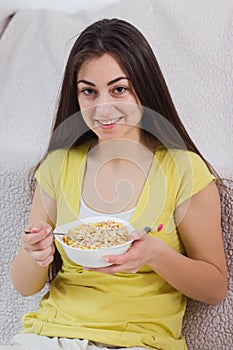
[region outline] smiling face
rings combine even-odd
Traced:
[[[104,54],[103,56],[88,59],[81,67],[77,76],[77,96],[81,112],[84,119],[89,128],[93,130],[98,137],[99,141],[121,138],[130,139],[140,141],[141,134],[140,127],[140,123],[142,116],[142,108],[133,88],[129,78],[120,66],[115,58],[109,54]]]

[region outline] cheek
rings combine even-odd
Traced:
[[[94,108],[82,108],[84,107],[80,105],[80,108],[82,116],[85,122],[90,128],[93,127],[94,119]]]
[[[77,98],[80,109],[83,115],[84,117],[84,115],[88,117],[92,115],[93,115],[94,111],[96,107],[96,103],[94,99],[90,98],[90,97],[88,98],[82,95],[78,96]]]
[[[125,110],[125,112],[124,112],[127,117],[128,120],[134,124],[138,124],[140,121],[142,117],[142,109],[140,105],[129,104]]]
[[[78,103],[80,107],[80,109],[81,111],[86,109],[88,108],[88,104],[87,101],[82,97],[84,96],[79,96],[79,93],[77,96]]]

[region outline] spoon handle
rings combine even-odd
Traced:
[[[144,226],[144,231],[147,233],[151,232],[151,227],[147,226],[145,228]]]
[[[58,235],[67,235],[67,233],[54,232],[50,232],[49,234]],[[32,232],[28,231],[24,231],[24,233],[28,234],[32,234]]]
[[[55,232],[50,232],[50,234],[57,235],[61,235],[59,236],[66,235],[67,235],[67,233]],[[145,226],[144,229],[145,232],[147,233],[151,232],[152,228],[149,226]],[[156,226],[156,231],[160,231],[163,227],[163,226],[161,223],[157,228]],[[23,231],[27,234],[31,234],[33,232],[27,231]]]
[[[158,226],[154,226],[150,227],[148,226],[144,227],[144,231],[147,233],[151,232],[153,229],[153,232],[158,232],[162,230],[163,228],[163,224],[159,224]]]

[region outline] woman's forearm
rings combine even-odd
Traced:
[[[41,290],[47,282],[49,266],[53,259],[53,255],[55,250],[54,243],[54,237],[50,233],[53,229],[54,225],[51,221],[52,217],[55,223],[56,217],[56,202],[46,194],[41,187],[37,185],[34,196],[28,224],[26,230],[32,233],[30,234],[26,234],[22,232],[21,237],[22,243],[21,247],[10,268],[12,279],[15,288],[22,296],[29,296],[34,294]]]
[[[215,305],[225,299],[227,291],[227,283],[224,272],[221,271],[214,265],[204,261],[196,260],[190,258],[182,255],[171,248],[162,242],[158,251],[158,245],[156,248],[156,258],[152,258],[149,265],[154,270],[171,285],[185,295],[191,298],[210,304]]]
[[[14,260],[11,266],[10,271],[13,283],[15,288],[21,295],[25,296],[29,296],[34,294],[38,292],[43,288],[46,283],[48,276],[48,266],[44,267],[39,266],[33,258],[21,247],[18,254]]]

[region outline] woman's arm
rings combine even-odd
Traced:
[[[227,271],[224,251],[222,238],[221,221],[221,207],[218,190],[214,182],[212,182],[207,187],[179,206],[176,211],[175,216],[179,233],[185,248],[188,257],[183,257],[182,261],[172,256],[172,252],[166,254],[176,268],[176,278],[174,282],[176,288],[189,297],[211,304],[216,305],[226,297],[227,291]],[[173,283],[173,277],[169,276],[170,282]]]
[[[175,216],[179,232],[188,256],[184,256],[174,250],[159,239],[149,236],[138,230],[134,232],[136,240],[130,249],[126,253],[119,256],[107,256],[105,259],[115,265],[99,269],[97,270],[107,273],[114,273],[122,271],[131,272],[137,272],[142,265],[148,265],[175,288],[185,295],[191,298],[214,305],[225,299],[227,292],[227,272],[222,239],[220,205],[218,190],[215,184],[211,183],[207,187],[179,206],[176,211]]]
[[[42,289],[47,281],[49,264],[52,262],[55,249],[53,235],[49,235],[53,228],[56,216],[56,202],[50,197],[37,185],[29,218],[29,224],[27,229],[33,233],[28,235],[24,233],[21,234],[22,244],[18,253],[11,266],[10,270],[14,287],[21,295],[26,296],[34,294]]]

